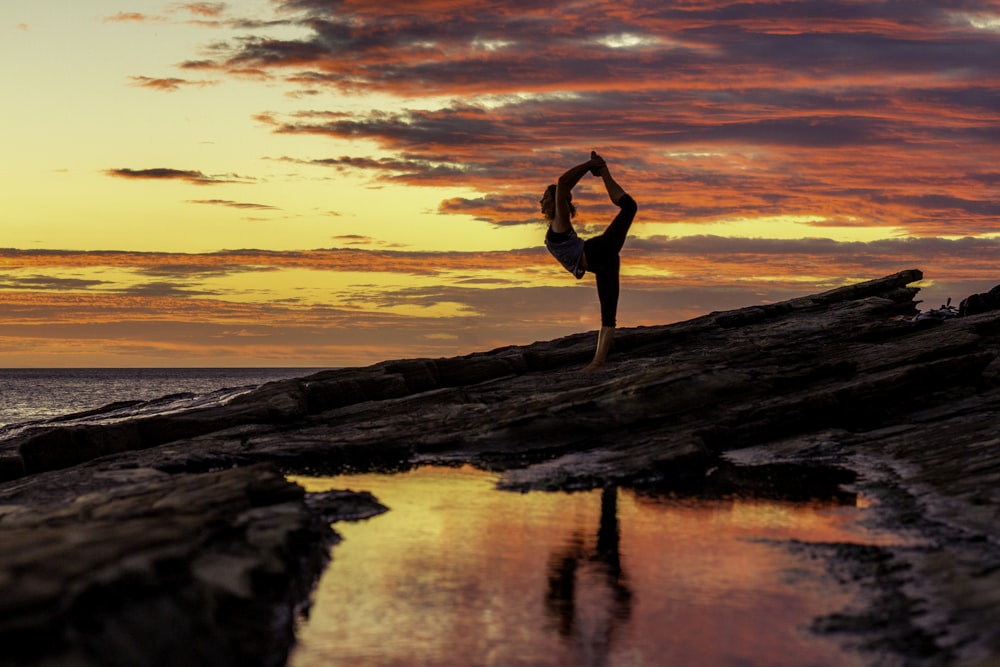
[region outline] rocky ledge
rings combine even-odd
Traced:
[[[0,440],[0,573],[0,639],[5,647],[0,664],[149,665],[281,665],[292,642],[294,621],[337,538],[329,522],[380,511],[374,499],[335,494],[313,499],[283,477],[284,472],[402,469],[425,463],[469,464],[502,472],[501,486],[520,490],[586,488],[612,484],[696,493],[718,484],[721,470],[732,489],[748,479],[763,492],[796,484],[807,498],[811,476],[795,472],[834,466],[876,505],[872,513],[883,527],[910,538],[901,546],[799,545],[825,560],[844,586],[861,591],[864,603],[813,623],[814,631],[842,635],[875,664],[993,664],[1000,659],[1000,437],[995,433],[1000,406],[1000,310],[919,313],[915,299],[922,273],[910,269],[891,276],[784,302],[713,314],[673,325],[620,330],[607,371],[593,375],[579,372],[593,351],[594,333],[454,358],[401,360],[270,383],[220,406],[139,418],[52,422]]]

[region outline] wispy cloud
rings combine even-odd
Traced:
[[[70,291],[87,290],[107,284],[105,281],[99,280],[40,275],[32,276],[0,276],[0,291],[8,290],[17,291]]]
[[[208,200],[188,200],[191,203],[220,206],[239,209],[260,210],[278,210],[276,207],[268,205],[233,201],[229,200],[210,199]]]
[[[753,275],[744,269],[753,264],[756,275],[782,276],[778,269],[788,264],[806,267],[821,280],[870,278],[873,271],[895,271],[900,266],[923,268],[930,278],[962,276],[1000,265],[1000,238],[903,238],[861,242],[836,241],[826,238],[778,239],[729,237],[704,235],[679,237],[656,236],[629,239],[623,251],[625,272],[636,266],[662,267],[664,280],[719,270],[730,264],[734,281]],[[454,275],[456,279],[480,271],[493,272],[500,276],[530,269],[561,277],[560,270],[541,247],[491,251],[440,252],[368,247],[376,243],[364,235],[335,236],[332,240],[341,247],[296,251],[228,250],[209,253],[172,253],[109,251],[35,250],[0,249],[1,277],[13,271],[34,271],[30,280],[42,280],[42,269],[74,270],[106,267],[162,276],[190,277],[294,269],[322,272],[359,272],[431,276]],[[788,274],[790,283],[803,273],[799,270]]]
[[[178,180],[197,185],[210,185],[232,183],[246,183],[249,179],[231,174],[227,175],[207,175],[200,171],[192,170],[182,170],[170,168],[133,169],[129,168],[118,168],[105,170],[106,175],[118,178],[137,180]]]
[[[198,2],[196,3],[187,3],[180,5],[180,8],[189,12],[192,14],[207,17],[219,17],[226,11],[226,3],[218,2]]]
[[[155,17],[144,13],[136,12],[129,12],[121,11],[114,15],[104,18],[105,22],[127,23],[132,22],[139,23],[163,20],[159,17]]]
[[[130,78],[134,86],[169,92],[175,92],[184,87],[202,87],[215,85],[219,82],[209,81],[195,81],[173,77],[162,78],[158,78],[143,76],[131,76]]]
[[[402,244],[388,242],[363,235],[353,234],[333,236],[332,239],[337,246],[378,247],[392,249],[401,249],[406,247]]]

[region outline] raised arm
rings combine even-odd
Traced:
[[[603,160],[593,157],[597,153],[592,153],[592,159],[572,167],[560,176],[556,184],[554,218],[552,222],[553,231],[563,232],[570,228],[570,210],[571,192],[583,176],[590,171],[598,169],[603,166]]]

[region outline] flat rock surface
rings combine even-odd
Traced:
[[[828,561],[845,586],[863,589],[868,605],[814,622],[815,631],[842,634],[876,664],[995,664],[1000,654],[1000,438],[995,431],[1000,407],[1000,310],[946,319],[916,318],[916,269],[804,298],[710,315],[673,325],[619,330],[607,370],[598,374],[581,373],[594,348],[594,333],[454,358],[401,360],[270,383],[223,405],[176,414],[117,420],[114,412],[23,429],[0,440],[0,576],[6,592],[0,606],[0,638],[26,640],[19,664],[46,664],[68,655],[77,664],[137,664],[113,656],[144,656],[143,664],[282,664],[296,606],[303,603],[335,537],[328,522],[380,511],[373,498],[309,498],[279,473],[403,469],[424,463],[469,464],[502,472],[501,486],[519,490],[589,488],[610,484],[690,491],[704,487],[710,471],[737,469],[796,470],[822,465],[846,470],[858,489],[878,502],[875,513],[884,528],[913,537],[907,546],[801,545]],[[791,474],[770,483],[763,475],[754,484],[789,485]]]

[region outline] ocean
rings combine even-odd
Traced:
[[[178,369],[0,369],[0,437],[28,423],[54,419],[72,420],[71,415],[97,410],[113,404],[140,401],[144,404],[123,405],[116,409],[101,411],[103,415],[121,418],[143,413],[164,412],[221,402],[269,381],[307,376],[322,369],[300,368],[236,368],[210,369],[182,368]]]

